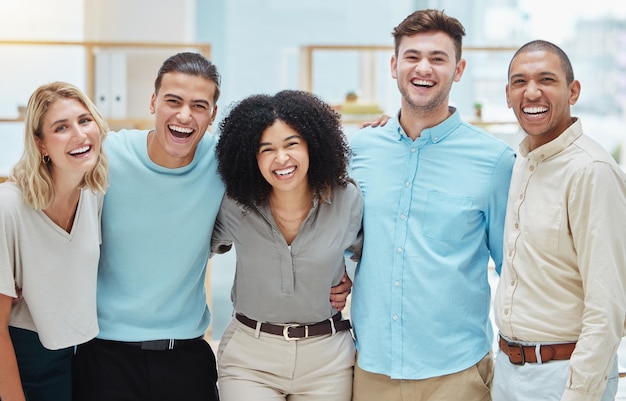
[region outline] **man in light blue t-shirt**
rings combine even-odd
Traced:
[[[410,15],[394,29],[395,53],[391,59],[391,72],[402,96],[401,111],[382,128],[366,128],[356,133],[351,141],[353,155],[351,175],[359,182],[364,198],[364,246],[361,260],[356,269],[352,302],[352,317],[355,330],[358,360],[355,369],[353,401],[370,401],[409,399],[436,400],[489,400],[493,369],[492,347],[494,334],[489,320],[490,288],[488,281],[488,264],[491,256],[499,269],[502,261],[502,238],[507,196],[514,153],[507,145],[481,130],[462,121],[457,110],[448,104],[451,85],[461,79],[466,63],[461,57],[463,27],[459,21],[437,10],[420,10]]]
[[[98,278],[97,301],[100,332],[96,339],[77,348],[74,384],[76,400],[217,400],[215,357],[209,345],[203,338],[210,320],[204,285],[210,242],[214,221],[224,193],[214,156],[215,137],[206,133],[216,117],[220,78],[215,66],[198,53],[179,53],[166,60],[159,71],[149,109],[155,116],[155,128],[151,130],[134,130],[111,133],[104,146],[110,161],[110,186],[105,197],[102,219],[102,244]]]

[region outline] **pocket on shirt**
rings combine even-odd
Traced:
[[[451,242],[461,241],[464,237],[468,229],[470,212],[472,204],[472,199],[467,197],[461,197],[434,191],[428,193],[423,219],[423,232],[424,236],[432,239]]]
[[[558,207],[548,211],[539,209],[534,211],[527,218],[528,223],[524,225],[524,239],[527,243],[545,250],[557,250],[559,246],[559,238],[562,219],[562,208]]]

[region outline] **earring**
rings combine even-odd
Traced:
[[[49,155],[43,155],[42,157],[42,161],[45,165],[46,164],[50,163],[50,159]]]

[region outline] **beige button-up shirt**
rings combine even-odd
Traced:
[[[626,304],[626,176],[608,153],[598,144],[583,134],[580,120],[576,121],[556,139],[529,153],[527,138],[522,142],[512,175],[505,225],[503,266],[495,300],[495,321],[501,333],[515,340],[527,342],[578,342],[570,361],[570,377],[563,399],[580,400],[600,399],[611,366],[625,328]]]

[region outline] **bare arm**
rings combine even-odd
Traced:
[[[16,358],[13,346],[8,329],[8,324],[13,298],[0,293],[0,398],[4,401],[25,401],[25,397],[23,392]]]
[[[346,302],[348,296],[351,292],[352,282],[347,273],[348,272],[344,272],[344,275],[338,285],[331,288],[330,295],[330,300],[333,307],[339,311],[341,311],[345,308]]]

